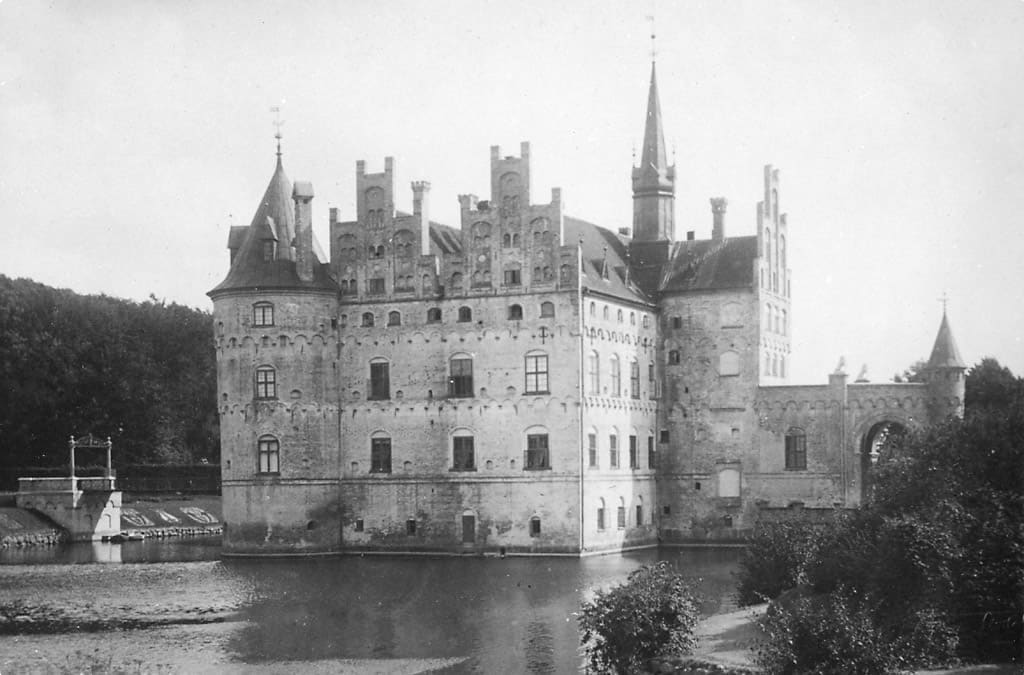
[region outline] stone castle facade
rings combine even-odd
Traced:
[[[641,162],[632,172],[633,226],[616,232],[566,215],[558,188],[543,202],[531,193],[529,144],[513,157],[491,148],[491,192],[487,199],[460,194],[461,219],[458,229],[430,221],[430,183],[412,182],[412,214],[396,210],[395,162],[387,157],[382,173],[367,173],[363,161],[356,166],[357,212],[349,222],[331,208],[329,257],[318,247],[311,224],[312,185],[286,178],[281,157],[251,224],[230,231],[231,268],[212,292],[218,372],[225,552],[235,554],[338,552],[491,552],[577,556],[668,542],[720,541],[740,536],[767,508],[856,506],[864,497],[875,447],[889,433],[961,411],[965,371],[944,315],[923,384],[850,383],[841,366],[823,386],[788,385],[792,317],[787,218],[781,211],[779,171],[767,166],[753,236],[726,236],[726,199],[711,199],[711,238],[675,240],[675,169],[667,159],[653,65]]]

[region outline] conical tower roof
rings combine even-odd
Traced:
[[[655,64],[652,60],[652,65],[647,108],[647,113],[640,168],[643,173],[651,171],[659,177],[668,168],[659,97],[657,88]]]
[[[948,368],[956,368],[962,369],[967,368],[961,357],[951,330],[946,313],[944,312],[938,333],[927,365],[929,369]]]
[[[299,279],[296,269],[294,249],[295,229],[292,196],[292,184],[284,172],[281,156],[278,151],[276,167],[251,223],[245,230],[238,251],[233,260],[227,276],[209,295],[231,290],[292,289],[304,288],[337,291],[337,286],[328,274],[320,255],[315,265],[313,282],[304,282]],[[264,259],[263,243],[266,239],[276,241],[274,260]],[[232,232],[232,238],[239,236]]]

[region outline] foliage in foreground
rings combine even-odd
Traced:
[[[697,602],[683,577],[668,563],[663,561],[651,566],[645,566],[631,573],[626,582],[607,591],[598,591],[593,600],[583,605],[580,618],[582,640],[591,668],[598,672],[629,673],[643,667],[648,660],[657,656],[687,654],[694,647],[694,631],[699,619]]]
[[[960,656],[972,660],[1005,661],[1021,659],[1024,605],[1024,408],[1021,404],[1024,384],[988,358],[968,376],[968,415],[906,437],[877,467],[871,503],[817,532],[797,526],[763,528],[754,539],[739,573],[740,598],[755,602],[760,594],[770,597],[786,586],[801,586],[796,598],[776,603],[766,624],[769,639],[757,655],[762,666],[771,673],[889,672],[953,662]]]

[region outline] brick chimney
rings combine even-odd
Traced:
[[[293,189],[293,199],[295,203],[295,231],[296,269],[299,279],[304,282],[312,282],[314,261],[312,224],[311,220],[312,212],[311,203],[314,195],[311,183],[306,181],[295,181]]]
[[[725,239],[725,215],[727,208],[728,202],[725,197],[710,198],[713,217],[712,240],[719,241]]]
[[[429,207],[429,199],[430,183],[426,181],[415,181],[411,184],[413,192],[413,214],[420,220],[421,246],[421,255],[430,255],[430,230]]]

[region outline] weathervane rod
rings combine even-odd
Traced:
[[[281,158],[281,141],[282,137],[281,128],[285,122],[280,118],[281,106],[272,106],[269,110],[275,114],[275,118],[272,123],[276,128],[275,139],[277,139],[277,156]]]

